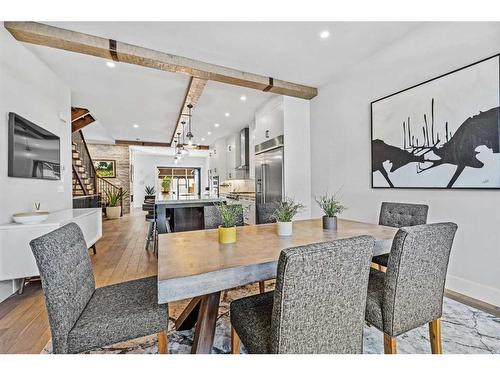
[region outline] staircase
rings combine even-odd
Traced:
[[[76,208],[102,207],[104,213],[104,209],[108,204],[106,197],[106,192],[121,192],[122,188],[114,185],[107,180],[96,175],[94,164],[89,152],[85,139],[81,130],[72,133],[72,177],[73,207]],[[123,200],[119,200],[122,208],[122,216],[123,214]]]

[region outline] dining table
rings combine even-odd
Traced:
[[[163,234],[159,235],[158,270],[158,303],[162,304],[191,298],[190,302],[176,320],[175,329],[180,330],[196,328],[191,353],[210,353],[213,345],[221,291],[275,278],[277,273],[277,265],[280,253],[283,249],[363,235],[373,236],[375,240],[374,255],[388,253],[397,228],[343,219],[338,220],[337,230],[323,230],[321,218],[293,221],[293,236],[278,236],[276,223],[237,227],[237,242],[230,244],[222,244],[218,242],[218,229],[213,229]]]

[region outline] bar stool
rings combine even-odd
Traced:
[[[149,224],[148,225],[148,231],[146,241],[145,250],[147,251],[149,248],[151,242],[155,239],[156,223],[154,212],[154,201],[152,204],[146,200],[142,207],[143,211],[147,211],[147,213],[145,219]]]

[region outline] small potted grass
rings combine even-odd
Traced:
[[[156,194],[155,187],[153,186],[146,185],[145,188],[145,199],[154,199]]]
[[[224,203],[216,204],[221,216],[222,224],[218,228],[219,242],[223,244],[228,244],[236,242],[237,237],[236,234],[236,225],[238,221],[238,218],[242,216],[243,210],[241,205],[228,205]]]
[[[315,199],[318,204],[323,211],[325,216],[322,217],[323,229],[332,230],[337,230],[337,215],[342,213],[346,208],[345,206],[341,204],[339,200],[337,200],[336,195],[330,196],[327,194]]]
[[[116,191],[106,190],[105,193],[107,202],[106,211],[106,217],[109,219],[119,219],[122,213],[122,208],[120,204],[122,200],[124,200],[128,195],[128,191],[120,189]]]
[[[278,206],[272,217],[277,223],[277,231],[279,236],[291,236],[293,233],[293,228],[292,219],[300,210],[305,207],[301,204],[296,202],[291,198],[285,198]]]

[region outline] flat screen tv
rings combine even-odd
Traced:
[[[8,150],[8,176],[12,177],[56,180],[60,180],[60,138],[52,133],[38,126],[18,115],[13,112],[9,113]]]

